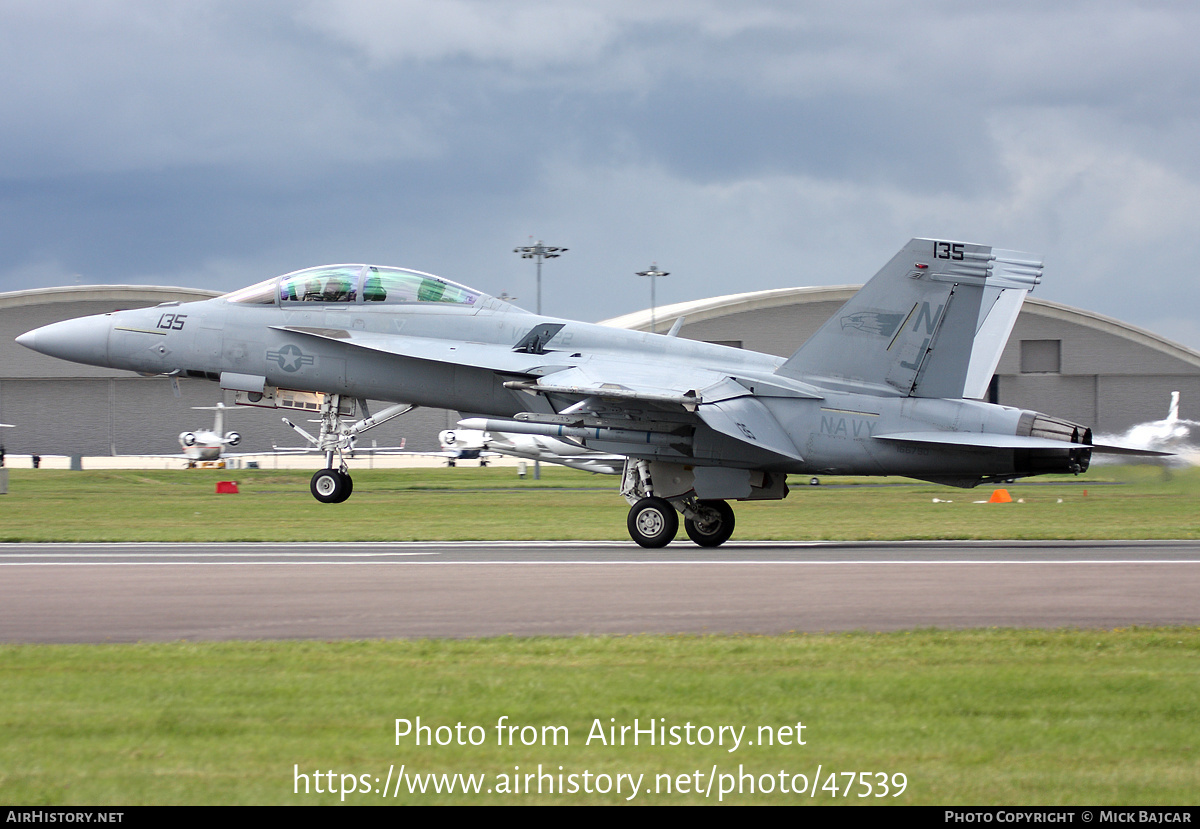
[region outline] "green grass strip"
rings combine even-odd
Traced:
[[[309,495],[307,470],[82,471],[12,469],[9,495],[0,496],[0,542],[214,541],[626,540],[626,503],[617,492],[617,480],[561,468],[544,468],[542,481],[519,480],[512,469],[356,470],[354,495],[343,504],[320,504]],[[822,486],[809,486],[807,476],[791,479],[792,493],[784,502],[736,502],[737,540],[1046,539],[1184,539],[1200,537],[1200,469],[1174,471],[1145,467],[1102,467],[1081,477],[1048,477],[1005,486],[1017,503],[982,504],[997,486],[963,490],[900,479],[822,479]],[[236,479],[240,494],[216,495],[216,482]]]
[[[554,638],[445,641],[272,642],[0,647],[0,801],[14,805],[133,804],[333,804],[343,797],[327,790],[354,786],[346,804],[624,803],[630,791],[598,793],[604,775],[643,774],[635,804],[716,803],[721,786],[740,776],[743,792],[724,794],[724,803],[1007,805],[1195,805],[1200,802],[1200,721],[1195,712],[1200,683],[1200,627],[1103,631],[979,630],[830,635]],[[595,725],[631,725],[746,727],[743,745],[646,745],[605,745],[586,738]],[[395,720],[419,718],[425,726],[481,726],[483,745],[415,746],[410,736],[396,746]],[[484,775],[481,794],[409,794],[408,781],[429,773]],[[540,766],[545,774],[576,775],[577,793],[538,793],[496,791]],[[861,777],[845,796],[849,772],[906,776],[903,795],[860,798]],[[505,716],[540,744],[497,745],[496,721]],[[392,767],[394,784],[402,763],[406,771],[399,798],[377,794]],[[565,726],[570,745],[540,745],[545,726]],[[803,774],[816,795],[779,792],[781,771],[791,789]],[[759,745],[760,726],[790,744]],[[713,770],[733,776],[699,794]],[[583,791],[585,771],[592,775],[593,793]],[[775,791],[761,792],[765,774]]]

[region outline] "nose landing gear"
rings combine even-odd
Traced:
[[[310,487],[311,492],[316,499],[323,503],[340,503],[346,500],[351,494],[353,490],[353,481],[349,474],[340,470],[329,468],[316,471],[311,480]]]
[[[326,467],[316,472],[310,481],[310,490],[315,499],[323,503],[340,503],[349,498],[353,490],[353,483],[344,457],[346,453],[352,453],[359,434],[410,411],[416,407],[406,404],[396,404],[372,417],[367,410],[365,400],[359,400],[359,405],[363,410],[364,418],[349,424],[344,424],[343,420],[354,413],[353,403],[348,400],[344,403],[340,394],[328,394],[321,397],[320,433],[315,437],[286,418],[282,420],[310,443],[314,450],[324,454]],[[334,467],[335,457],[339,465]]]

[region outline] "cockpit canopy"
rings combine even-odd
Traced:
[[[251,304],[288,306],[297,303],[353,304],[366,303],[397,304],[430,303],[446,303],[475,308],[485,304],[498,306],[504,304],[485,294],[430,274],[399,268],[352,264],[313,267],[276,277],[225,295],[226,301]]]

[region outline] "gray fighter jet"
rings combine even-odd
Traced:
[[[620,493],[629,501],[628,531],[642,547],[661,547],[675,538],[681,513],[687,533],[698,545],[716,547],[735,529],[731,500],[784,499],[787,475],[901,475],[959,487],[1046,473],[1079,473],[1087,469],[1094,448],[1090,428],[1044,414],[981,402],[1025,296],[1041,280],[1042,264],[1035,255],[958,242],[914,238],[797,352],[786,359],[724,346],[534,315],[494,297],[427,273],[360,264],[317,267],[279,276],[215,299],[99,315],[47,325],[17,337],[19,344],[61,359],[128,370],[217,380],[242,403],[320,414],[321,430],[315,441],[327,460],[311,481],[313,496],[326,503],[346,500],[353,486],[344,458],[359,434],[418,405],[463,412],[462,428],[548,436],[625,457]],[[376,415],[367,410],[367,399],[397,402]]]

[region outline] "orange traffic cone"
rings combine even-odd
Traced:
[[[1012,503],[1012,498],[1006,489],[996,489],[993,493],[989,500],[989,503]]]

